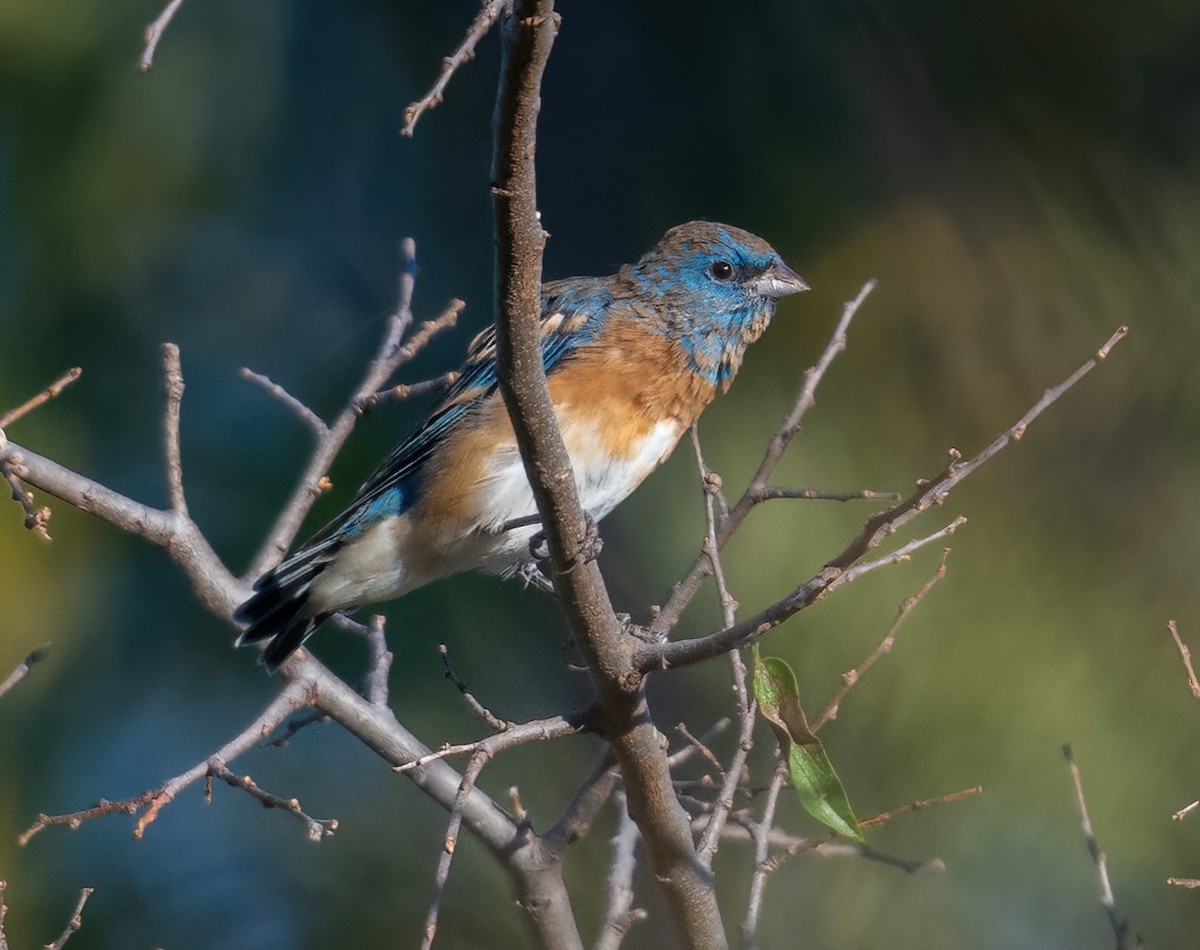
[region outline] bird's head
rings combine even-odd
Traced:
[[[783,262],[778,253],[764,240],[742,229],[717,223],[694,221],[671,228],[655,247],[623,274],[645,304],[646,317],[660,325],[659,330],[685,347],[695,370],[713,382],[727,387],[739,367],[746,347],[760,336],[773,316],[777,299],[809,289],[803,279]]]

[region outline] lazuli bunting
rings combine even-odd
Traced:
[[[596,522],[628,496],[670,453],[719,388],[726,389],[739,369],[746,347],[765,331],[779,298],[808,289],[768,243],[742,229],[708,222],[691,222],[671,229],[650,252],[610,277],[579,277],[550,282],[542,286],[541,351],[557,420],[571,461],[582,507]],[[537,511],[497,382],[494,329],[487,329],[472,342],[464,369],[439,405],[381,464],[345,511],[255,584],[255,594],[237,610],[236,618],[247,625],[237,645],[266,643],[261,660],[273,673],[330,614],[373,602],[388,600],[448,575],[474,569],[505,575],[530,562]]]

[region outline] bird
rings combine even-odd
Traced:
[[[674,227],[639,260],[606,277],[575,277],[547,282],[541,287],[540,341],[550,396],[585,514],[596,523],[626,498],[671,452],[718,392],[727,390],[741,365],[746,348],[766,331],[779,299],[809,289],[767,241],[735,226],[696,220]],[[260,645],[260,661],[273,674],[330,615],[393,598],[466,569],[508,576],[533,562],[530,544],[538,530],[537,510],[497,381],[495,327],[488,327],[470,343],[465,365],[438,405],[381,463],[344,511],[254,584],[253,593],[234,614],[245,626],[235,645]]]

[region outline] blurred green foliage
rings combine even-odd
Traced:
[[[725,219],[768,237],[816,289],[787,305],[701,428],[708,461],[734,490],[744,483],[846,300],[871,276],[880,278],[777,480],[791,485],[904,490],[941,466],[947,449],[978,450],[1126,322],[1133,330],[1107,363],[923,523],[929,530],[962,512],[947,575],[822,735],[860,816],[981,783],[986,793],[870,831],[878,850],[946,864],[914,875],[858,859],[793,858],[768,885],[764,946],[931,948],[1093,947],[1111,944],[1059,747],[1073,743],[1121,911],[1154,947],[1193,945],[1199,898],[1164,886],[1167,875],[1197,876],[1198,829],[1168,816],[1200,793],[1197,714],[1164,623],[1171,616],[1200,648],[1195,576],[1200,534],[1200,320],[1200,6],[1194,3],[900,1],[562,5],[564,24],[547,76],[538,160],[549,276],[609,272],[687,218]],[[191,509],[223,557],[240,569],[298,473],[308,434],[236,374],[249,364],[328,413],[347,395],[393,304],[400,237],[419,242],[418,316],[433,316],[452,295],[469,301],[463,327],[429,347],[405,378],[420,379],[456,364],[470,335],[491,318],[490,115],[497,61],[492,37],[409,141],[397,136],[404,106],[423,92],[476,9],[472,3],[315,5],[192,0],[179,13],[148,76],[135,73],[142,28],[159,10],[143,2],[0,0],[0,408],[18,403],[75,363],[85,375],[59,399],[11,428],[9,436],[140,499],[163,504],[157,352],[164,339],[181,344],[187,381],[183,448]],[[272,686],[198,605],[163,554],[57,504],[49,547],[24,534],[16,505],[0,510],[0,675],[45,639],[55,650],[0,706],[0,877],[8,881],[10,943],[27,947],[57,935],[82,885],[97,887],[72,947],[380,947],[417,941],[445,818],[434,805],[332,725],[238,762],[264,786],[342,822],[337,836],[313,847],[296,824],[222,788],[207,807],[191,789],[136,842],[122,817],[14,844],[34,816],[137,793],[203,758],[264,705]],[[432,746],[480,731],[440,672],[439,641],[480,698],[511,719],[582,702],[587,685],[562,664],[562,626],[551,603],[510,583],[463,576],[390,605],[394,707]],[[618,605],[643,617],[693,559],[702,533],[701,497],[689,453],[681,452],[605,525],[604,567]],[[898,606],[937,568],[936,550],[838,593],[770,635],[814,709],[883,636]],[[726,570],[743,610],[753,610],[807,578],[859,530],[868,506],[780,502],[755,517],[727,551]],[[480,848],[465,844],[454,864],[438,939],[443,947],[517,947],[525,939],[507,882]],[[586,740],[515,751],[488,767],[481,784],[498,797],[514,782],[539,828],[552,822],[597,751]],[[662,728],[685,719],[698,731],[731,709],[724,665],[714,663],[654,683]],[[332,474],[337,488],[313,516],[327,518],[423,408],[414,403],[369,416]],[[610,814],[568,862],[577,909],[587,928],[599,920]],[[727,843],[716,861],[729,923],[740,921],[750,870],[747,848]],[[315,649],[351,680],[365,669],[363,645],[327,630]],[[667,919],[644,867],[638,884],[653,914],[627,945],[670,945]],[[708,596],[684,617],[690,633],[714,628],[720,615]],[[783,802],[789,829],[821,833],[793,802]],[[767,732],[752,762],[766,782]]]

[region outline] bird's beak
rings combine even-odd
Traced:
[[[794,271],[781,261],[775,261],[754,282],[754,290],[760,295],[776,299],[809,290],[807,283]]]

